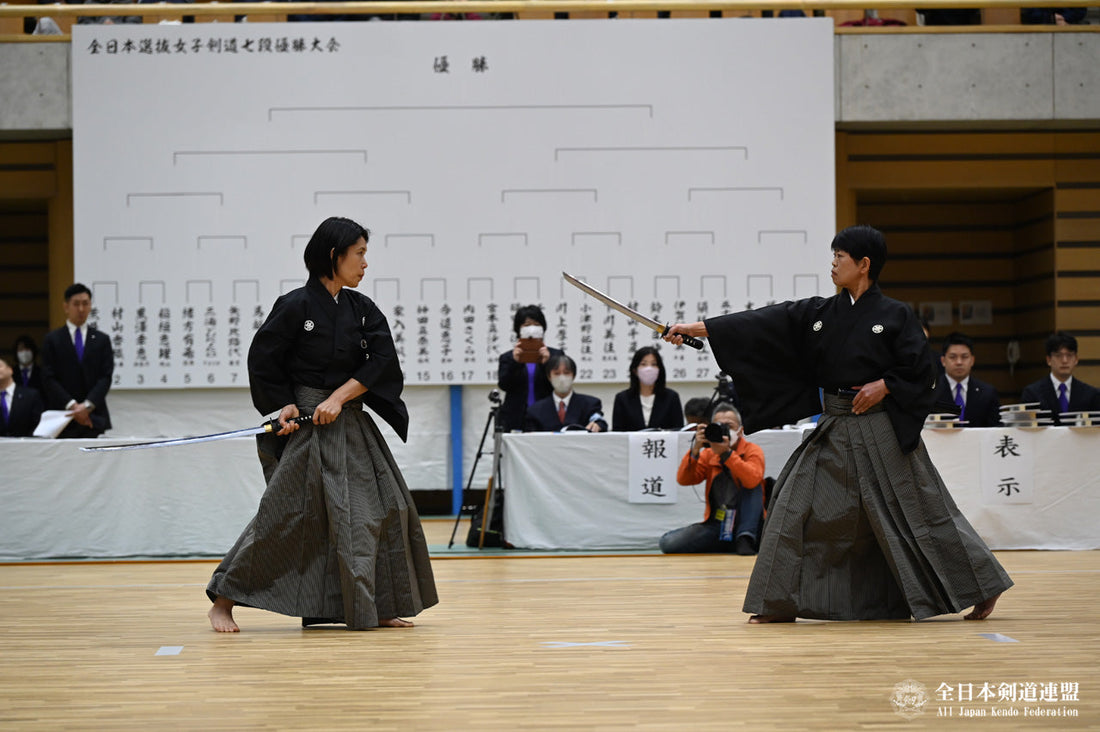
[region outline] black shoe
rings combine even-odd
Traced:
[[[735,544],[735,554],[746,556],[756,554],[755,542],[750,535],[742,535],[737,538]]]

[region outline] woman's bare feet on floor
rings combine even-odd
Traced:
[[[234,620],[232,616],[232,610],[234,602],[224,597],[218,596],[208,614],[211,624],[214,630],[220,632],[239,632],[239,627]]]
[[[795,622],[795,617],[791,616],[761,615],[752,615],[748,621],[749,624],[782,623]]]
[[[974,606],[973,610],[963,618],[967,620],[983,620],[991,614],[1001,594],[983,601]]]
[[[379,621],[379,627],[400,628],[405,628],[414,627],[414,623],[398,618],[389,618],[387,619],[383,619]]]

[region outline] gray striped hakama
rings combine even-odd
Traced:
[[[242,605],[303,618],[303,622],[342,622],[352,629],[377,628],[380,619],[415,615],[438,602],[425,536],[407,486],[381,434],[360,400],[351,400],[333,423],[321,426],[305,425],[288,437],[278,464],[261,452],[268,484],[257,513],[213,574],[206,591],[212,600],[220,595]],[[299,386],[296,403],[307,411],[323,401],[330,392]]]
[[[1000,594],[1014,583],[958,509],[930,459],[922,441],[911,453],[903,454],[882,403],[861,415],[851,414],[851,399],[827,395],[818,427],[790,458],[775,484],[776,497],[769,513],[743,608],[747,613],[833,620],[923,618],[960,611]]]

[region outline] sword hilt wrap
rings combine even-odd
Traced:
[[[701,350],[705,343],[700,339],[681,333],[677,333],[683,340],[683,345],[689,346],[697,350]],[[662,335],[667,334],[670,328],[670,324],[666,324]]]
[[[264,423],[267,433],[276,433],[282,428],[277,417]],[[287,420],[287,423],[295,423],[299,425],[303,425],[308,423],[312,423],[312,415],[305,415]]]

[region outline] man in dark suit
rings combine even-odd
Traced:
[[[96,438],[111,426],[106,396],[111,385],[114,363],[113,351],[108,335],[90,326],[86,323],[91,311],[92,293],[84,284],[76,283],[66,289],[64,306],[67,322],[64,326],[48,333],[43,344],[43,382],[48,408],[70,412],[73,420],[58,437],[65,438]]]
[[[959,419],[971,427],[995,427],[1001,425],[999,395],[994,387],[972,376],[972,370],[975,362],[972,339],[960,332],[952,332],[943,343],[941,361],[945,372],[938,377],[937,392],[946,400],[954,403],[961,410]]]
[[[563,353],[552,355],[545,366],[554,391],[550,396],[535,402],[527,410],[525,421],[525,432],[558,431],[571,426],[582,427],[591,432],[605,432],[609,429],[602,413],[602,404],[598,398],[574,392],[573,387],[576,371],[575,361]]]
[[[18,437],[31,436],[37,426],[45,407],[39,392],[33,388],[24,386],[16,382],[13,376],[17,360],[8,354],[0,353],[0,437]]]
[[[1050,412],[1056,425],[1061,423],[1060,414],[1064,412],[1100,411],[1100,390],[1072,376],[1078,361],[1078,345],[1075,337],[1059,330],[1046,340],[1047,363],[1051,370],[1047,376],[1025,387],[1020,395],[1023,403],[1039,403],[1041,409]]]
[[[38,349],[34,339],[29,335],[23,334],[16,338],[13,348],[16,356],[17,362],[13,378],[17,384],[34,388],[41,393],[43,389],[42,385],[41,368],[38,362]]]

